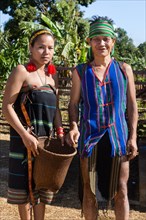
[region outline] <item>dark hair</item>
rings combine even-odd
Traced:
[[[90,24],[92,24],[98,21],[106,21],[110,24],[113,25],[114,23],[114,21],[106,16],[97,16],[99,15],[95,16],[96,15],[92,16],[92,18],[93,19],[89,20]]]
[[[54,38],[54,37],[51,31],[47,29],[38,29],[40,30],[35,30],[31,35],[29,41],[31,46],[34,46],[34,44],[39,36],[44,35],[42,34],[46,34],[52,36],[53,40]]]

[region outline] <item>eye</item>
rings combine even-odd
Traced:
[[[91,41],[98,42],[100,41],[100,39],[96,37],[91,39],[93,40]]]
[[[48,47],[49,50],[53,50],[55,48],[53,47]]]
[[[104,39],[103,37],[103,41],[108,42],[110,41],[110,38],[109,37],[105,37]]]
[[[38,47],[41,49],[44,48],[42,45]]]

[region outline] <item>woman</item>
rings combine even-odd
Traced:
[[[78,149],[80,157],[83,187],[83,197],[81,196],[83,211],[86,220],[96,220],[98,215],[98,208],[96,200],[96,193],[98,188],[103,197],[108,201],[114,198],[115,202],[115,212],[116,220],[129,220],[129,206],[127,192],[127,183],[129,175],[129,160],[134,158],[137,154],[136,134],[137,128],[137,121],[138,117],[134,82],[133,73],[131,67],[125,63],[122,65],[110,56],[113,54],[116,36],[113,26],[112,21],[106,17],[96,17],[91,21],[89,34],[87,41],[90,47],[89,62],[85,64],[81,64],[77,66],[73,73],[71,95],[69,107],[70,127],[70,131],[67,137],[68,143],[73,144],[78,141]],[[80,103],[80,130],[78,130],[78,113],[79,101]],[[125,116],[126,108],[128,114],[129,136],[128,133],[127,124]],[[97,173],[98,179],[95,177]]]
[[[32,128],[32,132],[39,137],[42,136],[50,136],[54,127],[56,128],[57,134],[63,143],[63,131],[60,112],[58,108],[58,84],[56,71],[55,67],[51,64],[54,52],[54,37],[50,31],[41,29],[31,34],[29,47],[30,53],[30,61],[24,65],[20,64],[14,69],[10,75],[6,85],[2,109],[5,116],[11,127],[10,134],[9,182],[8,183],[8,203],[17,204],[21,220],[31,220],[31,212],[28,188],[27,159],[27,150],[30,150],[33,156],[36,157],[39,153],[37,148],[38,142],[37,140],[28,129],[25,118],[21,109],[21,104],[25,99],[25,106],[31,122]],[[35,220],[44,220],[45,204],[50,204],[53,198],[53,194],[47,190],[34,191],[33,193],[36,205],[33,208]]]

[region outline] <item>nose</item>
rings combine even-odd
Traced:
[[[44,53],[47,54],[49,53],[49,49],[47,47],[44,49]]]
[[[105,43],[106,42],[102,39],[100,39],[99,42],[100,45],[104,45]]]

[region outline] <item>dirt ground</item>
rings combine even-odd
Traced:
[[[64,184],[59,192],[56,196],[56,198],[52,205],[46,208],[45,220],[84,220],[84,218],[81,218],[81,210],[80,203],[78,197],[78,158],[75,156],[70,167]],[[18,212],[17,210],[17,206],[7,204],[6,200],[7,194],[7,184],[8,164],[9,142],[9,135],[1,135],[0,138],[0,220],[19,220]],[[129,187],[130,207],[130,216],[129,220],[146,220],[146,207],[140,207],[138,199],[138,194],[137,189],[131,186]],[[114,213],[112,209],[108,211],[108,214],[104,214],[102,204],[100,202],[99,207],[100,220],[109,219],[114,220]]]

